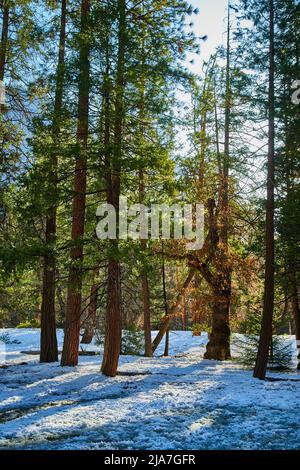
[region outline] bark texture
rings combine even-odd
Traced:
[[[207,359],[220,360],[222,361],[230,358],[230,333],[229,320],[231,296],[231,270],[229,258],[228,240],[229,226],[229,180],[230,158],[230,131],[231,109],[231,84],[230,61],[230,6],[228,9],[227,32],[227,49],[226,72],[226,91],[225,114],[224,145],[224,158],[220,165],[220,179],[219,200],[218,208],[220,215],[219,234],[218,236],[219,240],[216,251],[214,261],[217,274],[210,285],[213,295],[212,322],[212,330],[204,357]]]
[[[122,151],[124,108],[124,80],[125,58],[126,30],[126,4],[125,0],[118,0],[118,10],[119,14],[118,29],[118,50],[117,69],[116,88],[115,107],[114,140],[113,150],[108,159],[107,165],[110,169],[107,180],[107,202],[115,207],[118,221],[119,208],[120,182]],[[111,240],[111,247],[114,255],[110,256],[108,263],[106,322],[106,329],[103,358],[102,363],[101,370],[104,375],[113,377],[116,375],[121,347],[121,329],[122,325],[121,304],[121,290],[120,263],[118,257],[118,240]]]
[[[9,13],[10,13],[8,1],[4,0],[3,4],[2,25],[1,37],[0,52],[0,81],[4,81],[4,76],[6,63],[7,53],[8,36],[9,20]]]
[[[82,287],[82,271],[81,267],[83,255],[83,242],[85,219],[86,193],[86,156],[88,136],[89,96],[90,67],[89,58],[90,47],[89,26],[90,0],[82,0],[81,5],[81,23],[79,45],[80,50],[79,65],[79,83],[78,116],[77,134],[78,152],[75,168],[74,195],[72,205],[72,232],[71,237],[73,242],[73,246],[70,253],[71,263],[69,275],[66,310],[65,331],[64,342],[61,363],[62,366],[76,366],[78,363],[78,355],[80,328],[81,303],[82,297],[81,291]]]
[[[275,151],[275,102],[274,89],[275,67],[274,32],[274,0],[269,0],[269,13],[270,17],[269,30],[269,37],[270,41],[269,48],[269,124],[268,161],[267,193],[266,212],[266,236],[265,240],[266,248],[265,275],[265,283],[264,298],[263,313],[259,345],[254,372],[254,377],[261,379],[265,379],[266,372],[272,336],[272,326],[274,302],[274,283],[275,261],[274,236],[274,179],[275,173],[274,169]]]
[[[229,318],[228,314],[230,302],[230,295],[225,294],[221,295],[215,292],[215,298],[213,303],[212,322],[212,330],[209,341],[207,345],[206,352],[204,356],[205,359],[211,359],[223,361],[230,359],[230,337]]]
[[[67,0],[62,0],[61,5],[60,32],[58,55],[58,61],[56,75],[56,88],[55,95],[54,112],[52,128],[53,140],[53,147],[51,152],[49,177],[50,189],[51,205],[46,218],[46,237],[47,253],[44,258],[41,315],[41,327],[40,362],[54,362],[58,360],[58,355],[56,331],[55,306],[56,261],[55,256],[54,249],[56,233],[56,207],[57,203],[56,199],[57,187],[57,169],[58,163],[56,142],[58,142],[60,131],[60,117],[62,110],[65,67],[66,18]]]

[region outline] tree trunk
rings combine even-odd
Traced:
[[[165,313],[166,317],[168,314],[168,305],[167,299],[166,278],[165,266],[164,249],[164,243],[162,240],[162,270],[163,290]],[[164,356],[167,357],[169,353],[169,334],[171,321],[165,334],[165,341]]]
[[[145,117],[145,41],[145,25],[142,21],[141,32],[141,42],[140,46],[141,56],[141,66],[140,89],[139,118],[140,123],[139,128],[139,142],[138,140],[141,164],[141,168],[139,170],[139,203],[143,205],[145,197],[145,176],[143,167],[144,165],[144,155],[145,131],[144,127]],[[150,294],[147,270],[143,266],[143,271],[141,275],[141,283],[143,307],[143,325],[144,331],[145,353],[145,357],[152,357],[151,323]],[[147,244],[146,240],[141,240],[141,251],[145,257],[146,256]],[[142,1],[141,10],[141,14],[144,15],[144,6]]]
[[[206,348],[205,358],[213,360],[226,360],[230,358],[230,334],[229,319],[231,296],[231,268],[229,260],[228,247],[229,215],[229,180],[230,158],[230,137],[231,105],[231,95],[230,52],[230,7],[228,7],[227,44],[226,85],[225,119],[224,142],[224,158],[222,164],[219,169],[221,170],[220,179],[219,204],[220,219],[219,240],[215,257],[215,261],[217,274],[215,276],[215,285],[211,286],[214,297],[212,313],[212,330],[209,341]],[[217,114],[215,109],[215,118],[217,123]]]
[[[228,236],[229,214],[228,212],[229,208],[229,179],[230,157],[230,132],[231,110],[231,89],[230,56],[230,6],[228,9],[227,43],[227,52],[226,75],[226,92],[225,107],[224,152],[224,156],[222,168],[221,183],[221,187],[219,205],[221,223],[220,224],[220,241],[221,247],[226,255],[228,252]]]
[[[180,312],[180,307],[183,300],[186,292],[190,285],[194,277],[195,271],[194,269],[190,269],[189,273],[178,295],[175,303],[169,311],[167,315],[166,314],[162,320],[162,324],[159,331],[157,335],[152,343],[152,352],[154,353],[161,341],[169,327],[172,319],[174,317]]]
[[[121,310],[120,287],[120,265],[118,260],[109,259],[108,266],[108,276],[106,318],[106,327],[104,349],[101,371],[105,375],[113,377],[116,376],[121,346]]]
[[[62,109],[63,92],[64,84],[65,60],[66,24],[66,12],[67,0],[62,0],[61,5],[60,36],[59,42],[58,61],[56,76],[56,87],[52,130],[53,138],[53,148],[51,154],[51,167],[49,177],[51,184],[51,195],[50,193],[52,207],[50,209],[46,219],[46,243],[48,251],[44,258],[44,265],[42,295],[41,317],[40,362],[54,362],[58,360],[58,354],[56,332],[55,307],[56,258],[55,260],[54,248],[56,233],[57,177],[57,168],[58,164],[56,143],[58,140],[60,132],[60,117]]]
[[[6,63],[7,51],[8,36],[9,20],[9,6],[7,1],[5,0],[3,3],[2,27],[1,37],[0,52],[0,81],[4,81],[4,76]]]
[[[141,277],[142,287],[143,306],[144,320],[144,329],[145,351],[145,357],[152,357],[152,351],[151,328],[151,322],[150,301],[150,297],[149,288],[148,277],[147,273],[143,273]]]
[[[206,348],[206,352],[204,356],[205,359],[225,361],[231,358],[230,349],[230,337],[229,318],[230,298],[230,294],[221,294],[215,293],[215,297],[213,303],[212,326],[212,330],[209,341]]]
[[[5,0],[1,3],[3,15],[2,16],[2,29],[1,33],[0,54],[0,85],[4,85],[3,81],[4,79],[7,56],[8,31],[9,25],[9,7],[8,2]],[[2,128],[3,125],[0,120],[0,136],[1,134],[0,143],[1,147],[0,154],[0,163],[2,166],[2,161],[4,161],[4,154],[5,142],[6,138],[4,136],[5,133]],[[0,184],[0,209],[2,209],[3,203],[3,191],[2,184]],[[0,116],[5,113],[5,104],[0,103]],[[5,220],[5,214],[4,217]]]
[[[120,178],[121,167],[122,149],[124,106],[124,78],[125,56],[126,30],[126,0],[118,0],[119,23],[118,28],[118,48],[117,71],[116,87],[115,110],[114,137],[114,144],[112,154],[112,161],[109,162],[111,170],[108,177],[108,188],[107,195],[108,203],[113,205],[116,210],[117,221],[119,216]],[[116,376],[121,346],[121,293],[120,270],[120,263],[118,257],[118,240],[112,240],[111,243],[116,255],[108,260],[108,286],[106,316],[106,329],[103,358],[101,370],[104,375],[115,377]]]
[[[90,45],[89,44],[90,39],[89,22],[90,0],[82,0],[81,5],[80,49],[79,68],[79,86],[77,140],[78,146],[78,155],[76,159],[74,189],[74,194],[72,208],[72,240],[74,245],[70,252],[71,264],[69,275],[66,311],[65,332],[63,349],[61,361],[61,366],[74,366],[78,364],[78,353],[80,329],[82,274],[83,242],[85,219],[86,193],[86,157],[88,134],[90,65],[89,60]]]
[[[144,267],[141,276],[142,295],[143,303],[143,317],[145,349],[145,357],[151,357],[152,355],[151,322],[150,297],[149,287],[148,274]],[[142,168],[139,172],[139,200],[140,204],[143,204],[145,195],[144,174]],[[142,93],[142,101],[140,114],[141,126],[141,138],[143,141],[144,135],[143,123],[144,117],[143,104],[144,97],[144,93]],[[141,250],[144,255],[146,254],[147,244],[146,240],[141,240]]]
[[[84,332],[81,340],[81,344],[90,344],[92,341],[95,333],[96,323],[97,302],[98,298],[98,288],[97,284],[93,284],[90,295],[89,300],[89,306],[87,310],[87,315],[83,323],[84,328]]]
[[[144,334],[145,350],[145,357],[152,357],[152,350],[151,327],[151,321],[150,298],[149,285],[148,278],[148,274],[144,267],[141,276],[142,297],[143,303],[143,321]],[[144,200],[145,193],[144,184],[144,177],[143,170],[140,170],[139,175],[139,201],[141,205]],[[141,250],[144,255],[146,254],[147,244],[146,240],[141,240]],[[143,116],[140,117],[143,119]]]
[[[184,298],[183,306],[182,321],[182,327],[184,331],[187,331],[188,327],[188,310],[186,302],[186,299]]]
[[[290,275],[290,301],[295,327],[295,332],[297,348],[297,358],[298,360],[297,369],[300,370],[300,310],[297,285],[296,276],[295,272],[293,271]]]
[[[46,363],[58,361],[58,350],[56,332],[55,301],[55,257],[53,253],[49,253],[44,258],[44,267],[42,293],[41,316],[40,356],[40,363]],[[51,245],[54,241],[56,225],[56,216],[47,218],[46,224],[46,243]]]
[[[166,331],[165,340],[164,357],[168,357],[169,355],[169,334],[170,330],[169,329]]]
[[[275,98],[274,93],[275,61],[274,36],[274,0],[269,0],[270,26],[270,33],[269,56],[270,60],[269,69],[269,134],[268,167],[267,195],[266,216],[266,250],[265,273],[265,284],[264,301],[261,331],[259,345],[254,372],[254,377],[261,379],[265,379],[272,334],[272,328],[274,301],[274,284],[275,262],[274,235],[274,181],[275,171],[274,167],[275,153]]]

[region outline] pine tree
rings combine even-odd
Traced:
[[[77,137],[78,151],[76,158],[74,186],[74,194],[72,208],[72,238],[73,246],[70,253],[71,263],[69,274],[67,299],[65,325],[65,332],[63,349],[61,361],[61,366],[75,366],[78,362],[78,353],[80,328],[82,276],[83,246],[83,242],[85,219],[86,193],[87,169],[87,157],[89,106],[90,76],[90,64],[89,60],[90,50],[90,0],[82,0],[81,5],[81,21],[79,43],[79,78],[78,111]]]
[[[278,91],[280,99],[280,104],[277,108],[276,116],[278,121],[278,133],[281,142],[276,160],[276,185],[278,189],[278,199],[279,215],[276,221],[276,229],[279,236],[276,262],[279,267],[279,281],[285,293],[287,313],[290,313],[298,348],[298,369],[300,365],[300,318],[299,295],[299,259],[297,247],[299,243],[299,183],[297,179],[299,172],[300,159],[299,148],[299,106],[295,105],[291,98],[293,92],[292,85],[300,70],[299,59],[299,6],[294,1],[290,0],[286,2],[277,2],[277,22],[280,35],[276,51],[277,79],[280,83]]]
[[[231,116],[231,86],[230,39],[231,29],[230,4],[228,4],[227,31],[226,64],[226,81],[225,104],[224,145],[224,155],[221,161],[218,207],[220,214],[219,242],[216,255],[216,270],[218,279],[214,279],[212,287],[214,296],[214,304],[212,314],[212,330],[208,344],[206,349],[205,358],[210,359],[224,360],[230,358],[230,334],[229,321],[231,294],[231,268],[229,258],[228,238],[229,226],[229,181],[230,159],[230,138]]]
[[[5,69],[7,56],[8,30],[9,26],[9,16],[10,10],[9,3],[7,0],[3,0],[1,3],[2,23],[1,39],[0,52],[0,81],[3,82],[4,78]]]
[[[268,119],[269,123],[268,140],[268,165],[267,188],[266,221],[266,237],[265,284],[264,301],[262,323],[259,346],[257,356],[254,372],[254,377],[261,379],[265,378],[272,336],[272,323],[274,304],[274,296],[275,282],[274,278],[275,272],[274,224],[274,202],[275,154],[275,90],[274,86],[275,74],[275,53],[274,30],[274,0],[269,0],[269,102]]]
[[[107,202],[115,207],[117,219],[119,214],[120,182],[120,178],[122,151],[122,143],[124,116],[124,80],[125,52],[127,36],[126,29],[126,4],[125,0],[118,0],[118,48],[116,80],[115,114],[114,131],[114,139],[110,165],[111,170],[109,176],[107,192],[108,196]],[[117,257],[118,241],[110,241],[115,252],[115,256],[111,256],[108,261],[107,296],[106,329],[103,358],[101,369],[102,373],[108,376],[115,376],[117,371],[118,362],[121,346],[121,306],[120,263]]]
[[[56,85],[52,128],[53,148],[50,157],[51,161],[49,175],[49,180],[51,183],[51,189],[49,193],[51,207],[46,218],[45,239],[49,247],[49,252],[45,255],[44,262],[41,314],[41,331],[40,362],[53,362],[58,360],[58,354],[56,332],[55,307],[55,290],[56,264],[55,255],[53,251],[55,242],[56,233],[56,229],[57,179],[57,171],[58,163],[56,142],[59,142],[60,126],[60,122],[62,113],[64,85],[65,79],[65,54],[66,32],[66,20],[67,0],[62,0],[61,5],[60,28],[60,33],[58,51],[58,58],[56,74]]]

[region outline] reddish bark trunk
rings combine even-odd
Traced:
[[[108,265],[108,275],[107,298],[106,332],[105,337],[104,352],[101,370],[104,375],[115,377],[116,376],[121,346],[121,311],[120,288],[120,268],[118,260],[110,259]]]
[[[51,153],[51,168],[49,178],[51,185],[50,194],[52,207],[50,209],[46,219],[46,243],[49,251],[44,258],[44,266],[42,295],[41,318],[41,327],[40,362],[53,362],[58,360],[58,356],[56,332],[55,305],[56,261],[54,251],[54,247],[56,234],[57,174],[58,159],[55,144],[59,137],[60,131],[60,118],[62,107],[64,80],[65,56],[66,26],[66,12],[67,0],[62,0],[61,5],[60,36],[59,42],[58,61],[56,76],[56,86],[54,110],[53,125],[53,149]]]
[[[64,344],[61,361],[61,366],[74,366],[78,364],[78,354],[80,327],[82,276],[83,241],[85,221],[86,191],[86,155],[88,135],[89,99],[90,66],[89,61],[90,42],[89,21],[89,16],[90,4],[89,0],[82,0],[81,5],[81,23],[80,46],[79,75],[78,123],[77,130],[78,154],[75,167],[74,194],[72,208],[72,240],[74,245],[70,252],[71,264],[69,275],[66,311]]]
[[[40,362],[53,362],[58,361],[58,352],[56,332],[55,305],[55,256],[51,253],[44,257],[43,287],[42,294],[41,317],[41,327],[40,350]],[[56,217],[48,218],[46,224],[46,243],[53,243],[53,240],[55,232],[55,225]]]
[[[113,151],[107,163],[107,168],[110,168],[107,184],[107,202],[111,204],[115,207],[118,221],[119,209],[120,185],[121,162],[122,156],[123,122],[124,114],[124,78],[125,56],[126,32],[126,0],[118,0],[119,23],[118,28],[118,52],[115,107],[114,140]],[[118,257],[118,240],[111,242],[112,247],[116,254],[115,257],[110,257],[108,264],[108,286],[106,316],[106,330],[103,359],[101,368],[102,374],[112,377],[116,375],[121,347],[121,326],[122,328],[121,300],[120,263]],[[109,135],[106,140],[109,142]]]

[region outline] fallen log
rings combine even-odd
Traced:
[[[79,356],[93,356],[98,355],[101,353],[94,351],[80,351],[78,352]],[[38,350],[25,350],[27,351],[23,351],[19,352],[22,354],[29,355],[40,355],[40,351]],[[62,352],[63,351],[58,351],[58,354],[61,354]]]

